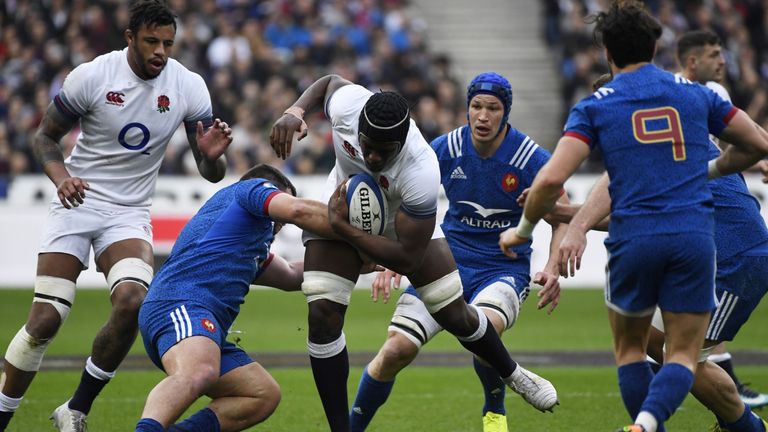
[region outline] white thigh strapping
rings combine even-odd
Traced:
[[[439,279],[421,287],[415,287],[430,314],[435,313],[443,308],[453,301],[462,296],[462,286],[458,270],[454,271],[444,276]]]
[[[509,285],[505,283],[497,281],[483,288],[477,296],[472,300],[472,304],[483,310],[486,314],[489,311],[497,315],[503,320],[505,329],[511,328],[515,323],[519,314],[520,307],[520,303],[517,292]]]
[[[352,291],[356,283],[332,273],[320,271],[304,271],[304,280],[302,284],[302,291],[306,297],[308,303],[320,299],[326,299],[344,305],[348,305],[350,301]]]
[[[69,314],[75,298],[76,287],[75,283],[66,279],[49,276],[36,276],[34,291],[35,291],[33,302],[48,303],[52,305],[59,313],[62,325],[67,318]]]
[[[107,276],[107,282],[111,293],[120,284],[126,282],[138,283],[143,285],[147,290],[153,278],[153,267],[138,258],[124,258],[113,265]]]
[[[407,293],[402,293],[398,301],[391,322],[388,328],[389,331],[397,332],[405,336],[420,348],[442,330],[442,328],[429,313],[424,304],[418,297]]]

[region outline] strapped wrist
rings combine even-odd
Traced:
[[[533,229],[535,228],[535,224],[530,222],[523,213],[521,217],[519,222],[516,228],[516,233],[518,237],[530,239],[532,236]]]
[[[304,120],[303,119],[305,112],[306,111],[302,108],[297,106],[291,106],[282,113],[284,114],[288,114],[292,115],[300,120]]]

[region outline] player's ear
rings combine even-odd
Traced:
[[[130,29],[126,29],[124,32],[124,37],[128,45],[129,43],[129,46],[132,42],[135,35],[133,33]]]

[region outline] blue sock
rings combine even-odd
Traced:
[[[356,397],[350,415],[350,430],[353,432],[364,431],[371,421],[379,407],[385,403],[391,391],[395,381],[384,382],[376,380],[369,375],[366,366],[361,377]]]
[[[211,409],[206,407],[191,416],[182,422],[171,426],[168,430],[168,432],[220,432],[220,425],[218,419],[215,414]]]
[[[483,416],[489,411],[499,414],[506,414],[504,403],[506,384],[502,381],[498,372],[493,368],[480,362],[477,357],[473,357],[473,365],[476,373],[482,385],[484,393],[484,397]]]
[[[137,423],[136,427],[135,432],[165,432],[165,430],[161,424],[155,420],[150,418],[143,418]]]
[[[674,363],[670,363],[662,366],[659,372],[653,379],[649,388],[648,395],[644,403],[642,404],[641,411],[646,411],[652,414],[658,422],[660,428],[666,420],[670,418],[677,408],[681,405],[691,388],[693,383],[694,375],[690,370],[681,364]]]
[[[746,432],[763,431],[765,430],[761,419],[751,411],[750,407],[745,404],[745,410],[742,416],[734,423],[724,423],[727,430],[734,432]]]
[[[618,368],[618,382],[623,402],[631,420],[635,420],[648,393],[648,389],[654,376],[649,363],[644,361],[623,365]]]

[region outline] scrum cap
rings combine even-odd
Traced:
[[[358,132],[375,141],[384,142],[395,141],[400,143],[400,149],[404,144],[410,127],[409,107],[407,102],[399,93],[382,91],[371,96],[366,103],[359,117]]]
[[[486,72],[478,75],[472,80],[467,89],[467,105],[468,107],[473,97],[479,94],[488,94],[496,97],[502,102],[504,109],[504,114],[499,131],[502,131],[506,126],[511,108],[513,98],[512,87],[508,80],[501,75],[494,72]]]

